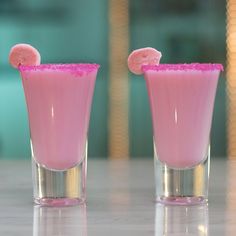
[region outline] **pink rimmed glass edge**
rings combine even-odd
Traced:
[[[85,63],[82,63],[78,64],[50,64],[32,65],[20,65],[18,69],[19,69],[20,72],[33,71],[59,71],[70,72],[74,74],[81,75],[82,75],[85,73],[90,73],[95,71],[99,69],[100,65],[99,64]]]
[[[222,64],[212,63],[193,63],[187,64],[187,63],[185,64],[168,64],[150,65],[144,65],[142,66],[142,70],[143,72],[150,71],[190,71],[212,71],[216,70],[223,71],[224,69]]]

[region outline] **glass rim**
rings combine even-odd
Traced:
[[[158,71],[162,72],[167,71],[199,71],[203,72],[216,71],[223,71],[224,69],[222,64],[214,63],[184,63],[182,64],[168,64],[150,65],[142,65],[142,70],[144,73],[148,71]]]
[[[20,72],[41,71],[51,71],[70,72],[80,73],[87,72],[87,73],[90,72],[96,71],[98,70],[100,66],[99,64],[91,63],[68,63],[62,64],[64,63],[60,63],[56,64],[56,63],[54,64],[49,64],[31,65],[20,65],[18,68]]]

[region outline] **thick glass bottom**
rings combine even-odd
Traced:
[[[156,200],[157,202],[169,205],[194,205],[207,203],[208,199],[208,187],[209,177],[210,155],[210,148],[209,148],[207,156],[205,160],[192,168],[176,169],[169,167],[164,163],[160,162],[156,154],[154,158],[155,174],[156,194]]]
[[[87,162],[86,156],[83,161],[76,166],[69,169],[60,171],[56,170],[47,169],[47,168],[39,164],[33,159],[32,160],[33,175],[34,199],[35,204],[46,206],[69,206],[81,204],[85,203],[86,199],[86,184]]]

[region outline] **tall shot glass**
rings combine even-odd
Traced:
[[[30,128],[33,176],[34,201],[36,204],[52,206],[74,205],[84,203],[86,199],[87,148],[87,138],[92,100],[97,72],[100,66],[96,64],[47,64],[36,66],[20,66],[20,70],[27,104]]]
[[[155,183],[156,185],[156,201],[161,203],[182,205],[195,204],[207,202],[208,198],[208,186],[210,162],[210,133],[214,103],[218,80],[220,72],[224,68],[219,64],[195,64],[164,64],[152,66],[147,64],[142,67],[147,87],[152,115],[154,148]]]

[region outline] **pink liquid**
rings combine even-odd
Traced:
[[[212,64],[188,64],[183,65],[143,66],[150,102],[154,133],[154,143],[158,158],[162,162],[173,168],[183,168],[192,167],[200,163],[206,158],[208,149],[214,102],[219,74],[222,69],[222,65]]]
[[[20,67],[28,110],[33,156],[38,163],[50,169],[60,170],[67,169],[76,165],[82,161],[85,156],[87,135],[89,125],[90,111],[97,71],[100,66],[93,64],[69,64],[67,65],[55,65],[23,66]]]

